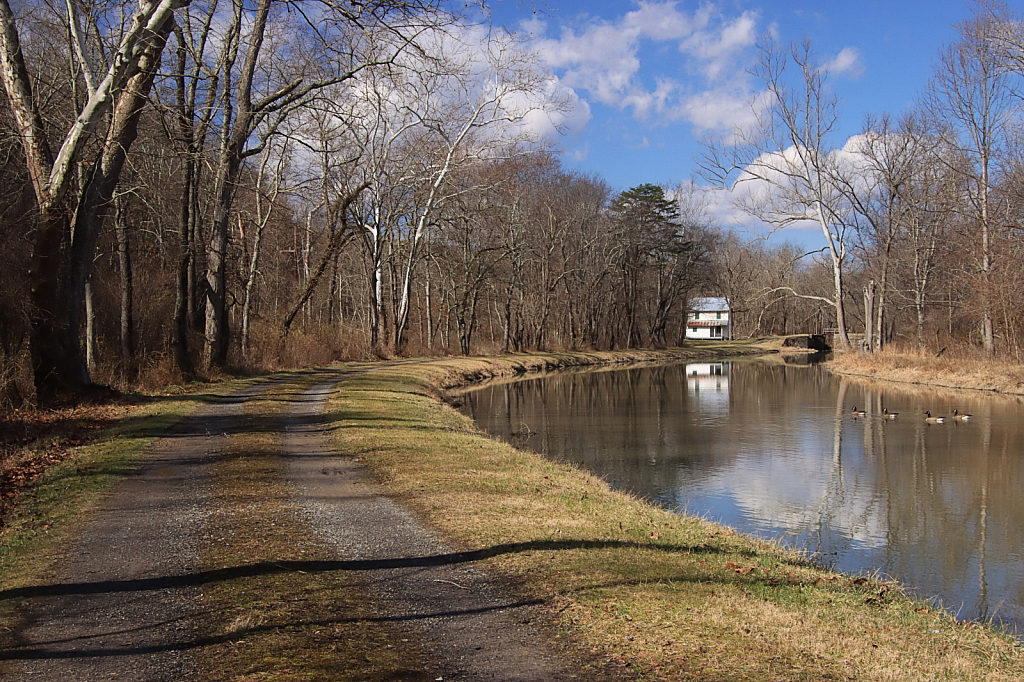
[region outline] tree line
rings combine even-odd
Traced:
[[[696,294],[730,298],[736,335],[818,332],[834,327],[848,344],[850,327],[863,330],[868,350],[903,338],[924,347],[933,333],[1015,357],[1023,321],[1017,307],[1022,179],[1016,151],[1024,54],[1020,18],[1004,6],[983,4],[944,53],[918,110],[867,121],[864,132],[837,147],[838,104],[810,47],[762,44],[757,75],[769,96],[755,123],[725,143],[708,141],[702,167],[709,185],[645,183],[617,192],[601,178],[566,169],[545,145],[545,132],[557,131],[569,101],[534,53],[516,37],[454,13],[436,0],[373,0],[369,2],[242,0],[22,3],[0,0],[0,56],[4,89],[0,111],[2,267],[0,271],[0,388],[8,405],[32,395],[41,403],[83,395],[101,384],[186,380],[230,366],[276,367],[358,357],[572,348],[629,348],[683,344],[688,300]],[[729,189],[748,213],[778,228],[809,221],[819,226],[828,245],[823,254],[805,254],[791,244],[752,240],[716,224],[711,210],[716,190]]]
[[[779,281],[764,290],[816,302],[830,309],[840,346],[851,347],[848,323],[863,331],[862,347],[870,352],[901,338],[922,351],[935,336],[980,346],[991,356],[998,352],[1019,362],[1022,326],[1018,302],[1021,294],[1022,161],[1020,139],[1023,128],[1021,89],[1024,75],[1024,22],[1020,13],[998,2],[978,2],[971,18],[957,25],[958,38],[939,52],[932,78],[914,105],[899,116],[868,116],[860,134],[841,141],[839,102],[809,42],[784,46],[765,38],[753,74],[763,87],[768,104],[728,142],[708,141],[701,161],[702,175],[715,186],[736,192],[740,208],[776,229],[797,224],[815,225],[826,242],[819,258],[819,284],[797,286]]]

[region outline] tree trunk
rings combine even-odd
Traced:
[[[234,62],[233,54],[227,61],[224,74],[224,97],[226,108],[222,130],[222,143],[214,194],[215,205],[207,261],[207,301],[205,340],[205,359],[208,366],[222,367],[227,364],[229,341],[226,288],[227,247],[229,239],[231,212],[235,188],[245,153],[245,147],[252,133],[257,113],[251,100],[255,73],[265,35],[271,0],[258,0],[250,31],[245,62],[239,75],[238,88],[234,101],[234,117],[232,122],[230,70]],[[240,2],[236,7],[236,22],[240,6]],[[241,22],[237,21],[237,30],[241,31]]]
[[[31,310],[30,315],[30,351],[34,380],[38,401],[43,404],[51,403],[63,394],[76,394],[85,390],[91,383],[86,362],[79,344],[78,316],[72,314],[71,306],[67,305],[67,288],[68,268],[65,262],[68,250],[65,239],[71,232],[66,211],[50,208],[41,210],[29,277]]]
[[[838,334],[840,339],[841,348],[844,350],[849,350],[851,346],[847,329],[846,322],[844,295],[844,285],[842,275],[842,260],[833,247],[830,250],[833,263],[833,277],[835,296],[835,304]]]
[[[864,348],[866,352],[870,353],[875,350],[874,333],[874,310],[875,290],[876,288],[874,280],[870,280],[869,284],[865,285],[863,291],[864,295],[865,313],[865,339]]]
[[[189,266],[187,272],[187,316],[188,328],[197,333],[203,333],[205,326],[206,279],[201,272],[206,259],[205,248],[206,242],[202,222],[199,218],[199,167],[195,166],[193,171],[190,201],[189,234]]]
[[[129,234],[126,222],[124,202],[123,197],[116,197],[115,202],[115,227],[120,275],[120,352],[123,360],[130,360],[134,355],[133,281]]]
[[[425,293],[426,323],[427,327],[426,332],[426,345],[429,350],[433,350],[433,342],[434,332],[432,314],[433,316],[432,303],[432,294],[430,273],[428,269],[425,284]]]
[[[254,237],[254,243],[246,281],[242,317],[241,342],[241,350],[243,358],[247,357],[249,350],[248,343],[250,316],[252,301],[252,294],[258,269],[258,264],[262,241],[262,235],[267,221],[260,219],[257,224],[257,228]]]
[[[229,332],[226,301],[226,279],[227,247],[229,239],[229,222],[235,183],[241,161],[240,155],[225,150],[216,196],[216,204],[209,245],[207,251],[205,348],[204,359],[207,367],[224,367],[227,363],[229,344]]]
[[[97,359],[95,329],[95,314],[93,294],[93,279],[91,276],[86,283],[85,297],[86,315],[86,358],[87,368],[89,372],[95,371]]]
[[[380,222],[381,218],[381,211],[378,204],[380,199],[375,195],[372,200],[373,204],[372,225],[363,225],[363,232],[364,242],[369,253],[370,263],[370,270],[368,286],[369,304],[370,351],[379,356],[382,336],[382,326],[385,315],[382,301],[383,291],[383,236]]]
[[[171,343],[175,364],[179,372],[188,380],[195,377],[195,369],[189,353],[188,337],[194,313],[193,306],[193,294],[194,252],[192,246],[191,210],[192,186],[194,179],[194,164],[190,158],[185,164],[184,172],[185,176],[181,197],[181,209],[179,215],[179,250],[176,274],[176,299],[173,313]]]
[[[887,258],[883,265],[878,291],[876,313],[876,350],[882,350],[889,340],[885,325],[885,317],[886,293],[888,285],[888,277],[889,259]]]

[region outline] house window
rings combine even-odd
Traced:
[[[719,312],[717,314],[717,319],[721,320],[722,318],[722,314],[723,313]]]
[[[692,333],[697,333],[698,329],[697,327],[691,327],[690,329]]]

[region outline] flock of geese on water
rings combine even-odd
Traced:
[[[944,416],[934,416],[928,411],[924,411],[925,422],[930,423],[942,423],[948,418]],[[956,421],[966,421],[970,419],[972,415],[961,413],[954,407],[951,418]],[[855,405],[852,410],[852,416],[856,419],[869,415],[865,410],[861,410]],[[895,412],[889,412],[886,407],[880,416],[886,419],[895,419],[900,414]]]

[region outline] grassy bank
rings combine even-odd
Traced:
[[[897,586],[866,577],[840,575],[809,564],[800,555],[695,518],[678,516],[612,490],[597,478],[489,439],[467,418],[436,399],[437,393],[476,381],[589,362],[639,362],[643,354],[595,354],[591,356],[537,355],[484,359],[461,359],[396,365],[347,379],[329,406],[341,450],[361,457],[396,495],[446,535],[472,550],[486,550],[488,568],[507,575],[527,597],[544,599],[551,623],[570,646],[621,666],[642,679],[759,680],[1016,680],[1024,677],[1024,655],[1015,640],[974,623],[963,623],[905,596]],[[704,357],[716,350],[707,346],[694,352]]]
[[[829,364],[830,369],[836,373],[878,380],[933,386],[944,388],[980,390],[1012,395],[1024,395],[1024,366],[979,356],[975,353],[944,353],[937,358],[934,353],[920,353],[886,349],[877,353],[869,354],[853,352],[837,354]]]

